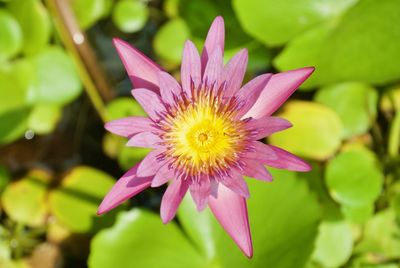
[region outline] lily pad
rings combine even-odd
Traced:
[[[143,2],[134,0],[123,0],[117,2],[114,8],[112,17],[115,24],[121,32],[129,33],[133,33],[141,30],[145,25],[147,21],[149,16],[149,12],[147,6]]]
[[[17,21],[8,11],[4,9],[0,9],[0,26],[1,24],[0,31],[0,60],[8,59],[14,56],[19,52],[22,47],[23,42],[22,33],[19,25]]]
[[[10,181],[10,177],[7,170],[4,167],[0,166],[0,195],[5,188],[9,182]]]
[[[33,107],[33,108],[29,116],[28,123],[28,128],[38,134],[47,134],[52,132],[56,126],[61,116],[62,111],[60,107],[55,105],[37,105]]]
[[[103,16],[107,9],[107,5],[106,0],[73,0],[71,2],[73,11],[74,11],[77,18],[80,26],[84,29],[90,28],[93,25]]]
[[[342,131],[342,124],[338,115],[330,108],[326,106],[312,102],[300,101],[293,101],[286,104],[283,111],[280,116],[288,120],[293,124],[292,128],[272,135],[269,139],[272,144],[299,155],[318,160],[324,160],[331,156],[339,147],[341,143]]]
[[[107,106],[107,113],[109,121],[119,119],[124,117],[135,116],[146,116],[147,118],[147,115],[141,106],[133,98],[129,97],[121,97],[111,101]]]
[[[368,205],[356,206],[347,206],[345,205],[341,207],[341,210],[344,216],[347,220],[351,222],[360,224],[365,223],[368,219],[372,217],[374,212],[374,205],[372,204],[366,204]]]

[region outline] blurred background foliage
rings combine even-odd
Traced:
[[[0,0],[0,267],[10,268],[35,267],[219,267],[394,268],[400,266],[400,63],[400,1],[395,0],[69,0]],[[98,204],[119,176],[146,155],[148,150],[125,147],[126,140],[103,131],[103,122],[132,115],[144,115],[143,109],[129,96],[131,87],[122,65],[112,45],[112,37],[119,37],[133,44],[177,77],[184,40],[192,39],[200,49],[210,24],[216,15],[223,15],[226,25],[226,61],[243,46],[249,49],[249,64],[246,80],[262,72],[276,72],[307,66],[316,66],[315,73],[277,114],[291,121],[295,127],[270,137],[269,142],[306,158],[313,164],[313,171],[305,174],[273,170],[274,182],[269,184],[248,180],[251,192],[249,209],[255,252],[252,260],[247,260],[208,212],[196,213],[191,198],[185,198],[175,222],[163,226],[157,214],[163,189],[149,189],[107,215],[100,217],[95,215]]]

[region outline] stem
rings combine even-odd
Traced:
[[[395,116],[391,124],[389,136],[388,147],[388,152],[391,157],[393,157],[397,156],[399,152],[400,142],[400,111],[397,111]]]

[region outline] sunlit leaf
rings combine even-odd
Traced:
[[[363,223],[367,221],[373,214],[374,212],[374,208],[373,204],[366,204],[368,205],[356,206],[347,206],[345,205],[341,207],[341,210],[346,219],[351,222],[356,223]]]
[[[54,129],[61,116],[61,109],[59,106],[51,105],[39,105],[34,106],[29,116],[28,123],[28,128],[38,134],[46,134],[51,133]]]
[[[142,107],[131,97],[121,97],[113,100],[109,103],[108,102],[106,110],[107,108],[108,119],[109,121],[131,116],[147,116]]]
[[[127,170],[131,168],[134,165],[142,160],[151,150],[152,149],[144,148],[134,148],[125,146],[125,142],[124,142],[118,155],[118,162],[122,169]]]
[[[117,2],[114,8],[112,17],[115,24],[121,32],[131,33],[139,31],[144,27],[148,19],[149,13],[147,6],[143,2],[134,0],[123,0]]]
[[[73,10],[79,22],[79,24],[82,28],[86,29],[90,27],[94,24],[102,17],[105,12],[107,5],[105,0],[72,0],[71,2]]]
[[[4,9],[0,9],[0,26],[1,24],[0,31],[0,61],[15,56],[20,50],[22,46],[23,42],[22,33],[19,25],[17,21],[8,11]]]
[[[28,117],[30,112],[30,108],[26,107],[16,108],[17,109],[8,110],[0,114],[0,123],[1,121],[0,130],[0,144],[10,143],[18,139],[23,136],[23,135],[27,129],[28,123]]]
[[[8,183],[10,179],[10,177],[7,170],[4,167],[0,166],[0,195],[3,190],[4,190]]]

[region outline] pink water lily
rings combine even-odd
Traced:
[[[191,40],[185,43],[181,68],[181,83],[177,82],[174,78],[137,50],[123,41],[115,39],[114,44],[134,86],[132,94],[150,117],[129,117],[109,122],[104,127],[111,132],[128,138],[128,146],[153,148],[153,150],[141,161],[120,178],[102,202],[97,212],[101,215],[149,187],[157,187],[170,182],[161,202],[160,214],[163,222],[167,223],[173,219],[184,196],[189,191],[199,211],[209,206],[218,221],[247,257],[252,257],[253,251],[246,202],[249,192],[243,176],[270,182],[273,178],[264,165],[296,171],[310,171],[310,165],[285,150],[258,141],[271,134],[291,127],[290,123],[283,119],[271,116],[311,74],[315,68],[308,67],[276,74],[262,74],[242,86],[248,59],[247,49],[240,50],[225,66],[223,62],[224,38],[224,22],[222,17],[217,17],[212,24],[207,36],[201,57]]]

